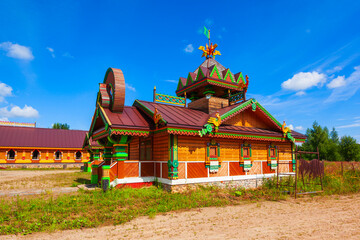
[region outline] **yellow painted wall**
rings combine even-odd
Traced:
[[[251,144],[252,148],[252,161],[260,160],[264,161],[267,160],[268,148],[271,142],[250,141],[236,140],[220,139],[216,139],[216,142],[220,143],[221,161],[240,161],[241,149],[241,144],[246,143]],[[203,138],[183,136],[178,136],[178,157],[179,161],[205,161],[206,155],[206,146],[207,142],[210,142],[210,138]],[[278,146],[279,160],[291,160],[291,143],[284,143],[272,142],[272,144]]]
[[[6,162],[15,163],[33,163],[31,162],[38,163],[54,163],[54,154],[56,150],[50,149],[38,149],[40,153],[39,161],[36,161],[32,160],[32,151],[35,149],[19,149],[13,148],[13,149],[16,153],[15,162],[13,161],[7,161],[7,157],[6,152],[11,149],[0,149],[0,163],[8,163]],[[75,153],[79,150],[74,150],[58,149],[63,152],[62,160],[57,162],[63,163],[86,162],[89,160],[88,157],[88,153],[81,150],[80,151],[82,152],[82,156],[81,161],[75,161]]]

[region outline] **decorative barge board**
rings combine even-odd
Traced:
[[[247,99],[246,94],[249,84],[249,78],[240,72],[235,74],[214,59],[214,54],[219,55],[215,44],[200,48],[204,53],[206,60],[193,72],[188,73],[187,78],[180,78],[176,91],[176,96],[167,95],[154,92],[153,102],[135,100],[132,106],[124,106],[125,92],[125,80],[121,69],[108,68],[103,82],[99,86],[95,112],[84,147],[91,155],[93,178],[93,183],[101,183],[104,188],[108,186],[119,187],[127,186],[138,187],[151,184],[155,181],[161,182],[168,190],[178,190],[189,184],[210,184],[255,187],[262,183],[263,179],[274,175],[277,170],[287,173],[292,173],[294,160],[292,152],[295,142],[305,141],[306,136],[291,130],[277,120],[255,99]],[[102,146],[104,161],[98,161],[98,155],[101,150],[90,145],[91,141],[95,141]],[[285,163],[277,168],[278,161]]]

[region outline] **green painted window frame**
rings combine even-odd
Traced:
[[[207,147],[206,150],[207,148],[207,156],[211,162],[211,160],[218,160],[219,162],[219,169],[221,166],[221,161],[219,161],[220,156],[221,158],[220,143],[218,143],[214,141],[210,142],[208,142],[206,143]],[[210,158],[210,148],[212,147],[216,147],[216,154],[217,154],[216,158]],[[208,165],[206,165],[206,168],[210,168],[210,166]]]
[[[244,162],[242,161],[246,160],[250,160],[251,162],[251,167],[252,165],[252,145],[250,144],[244,143],[242,144],[241,145],[241,156],[242,162],[240,162],[240,166],[243,167],[244,167]],[[249,155],[244,157],[244,148],[249,148]]]

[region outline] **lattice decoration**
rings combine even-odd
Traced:
[[[246,100],[244,98],[244,91],[242,91],[229,97],[229,101],[231,105],[232,104],[240,101]]]
[[[183,106],[185,106],[186,102],[185,103],[185,98],[181,97],[169,96],[170,95],[160,94],[156,93],[155,96],[155,101],[158,102],[173,104]]]

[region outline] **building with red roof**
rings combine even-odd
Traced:
[[[28,127],[17,127],[18,124],[4,124],[2,127],[0,124],[0,164],[6,163],[7,164],[50,163],[79,163],[89,161],[90,154],[82,149],[87,131],[77,130],[51,129],[47,128],[38,128],[34,126]]]
[[[103,148],[105,161],[92,165],[92,183],[103,183],[103,187],[128,185],[135,186],[150,184],[156,180],[162,183],[170,190],[189,184],[230,184],[235,183],[244,186],[253,186],[263,178],[274,176],[276,170],[287,173],[293,172],[295,160],[293,153],[295,142],[304,142],[307,136],[291,130],[277,120],[255,99],[247,99],[246,95],[249,84],[249,78],[240,72],[235,74],[214,59],[216,45],[211,44],[210,49],[202,47],[206,60],[193,72],[188,73],[187,78],[180,78],[175,92],[177,96],[173,96],[157,93],[155,87],[153,102],[137,100],[131,106],[124,106],[125,98],[125,80],[121,69],[108,68],[104,80],[100,85],[96,103],[96,107],[87,138],[98,142]],[[91,153],[91,159],[99,159],[99,149],[93,149],[86,143],[84,147]]]

